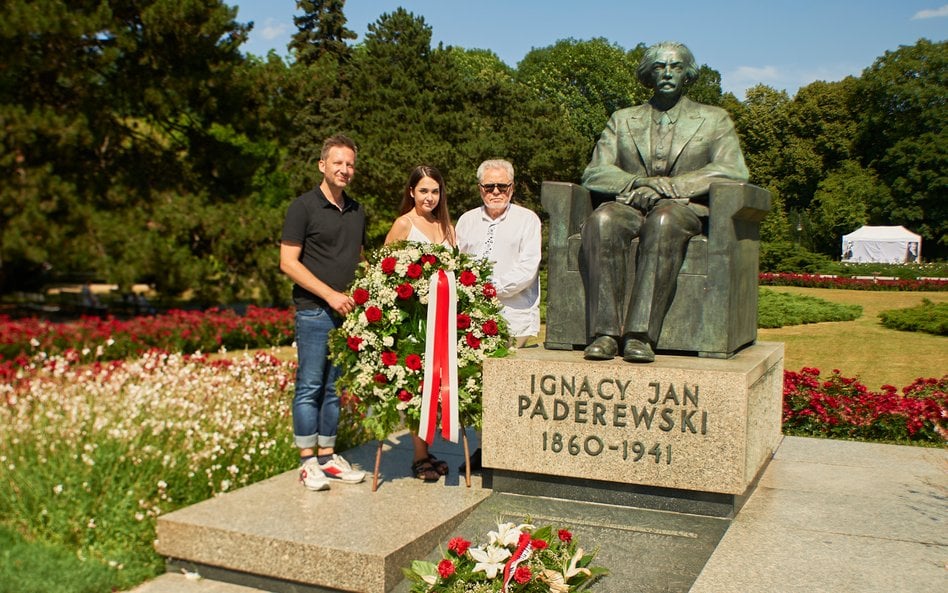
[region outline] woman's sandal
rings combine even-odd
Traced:
[[[447,463],[437,458],[433,455],[429,454],[427,459],[435,469],[439,475],[444,476],[449,473],[449,467]]]
[[[412,463],[411,468],[415,478],[419,479],[425,482],[433,482],[438,481],[440,475],[436,468],[432,464],[429,459],[425,458]]]

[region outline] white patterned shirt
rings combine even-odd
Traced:
[[[498,297],[503,306],[502,313],[509,326],[511,337],[537,336],[540,326],[540,316],[539,312],[540,290],[538,273],[541,257],[541,225],[539,217],[532,211],[516,204],[511,203],[503,214],[496,219],[491,219],[483,206],[464,213],[458,220],[456,227],[458,246],[461,252],[488,259],[494,264],[492,282],[496,288]]]

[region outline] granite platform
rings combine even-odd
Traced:
[[[585,508],[577,533],[585,545],[601,547],[600,563],[614,570],[593,591],[643,592],[649,589],[666,593],[910,593],[946,590],[948,581],[948,450],[942,449],[785,437],[738,515],[731,520],[697,516],[689,523],[687,514],[621,510],[598,504]],[[374,494],[368,484],[310,493],[295,484],[295,471],[217,498],[198,512],[186,508],[161,518],[159,550],[191,550],[206,559],[225,550],[211,538],[188,542],[188,538],[218,530],[237,542],[250,542],[257,557],[245,561],[272,565],[269,570],[298,575],[320,561],[320,553],[360,555],[365,564],[380,564],[381,556],[365,555],[367,550],[390,550],[390,566],[408,561],[393,558],[425,558],[437,545],[418,551],[430,542],[472,529],[477,534],[488,522],[529,511],[554,521],[584,508],[554,499],[546,501],[506,494],[496,495],[478,478],[468,490],[455,470],[461,458],[460,446],[436,442],[435,453],[451,462],[453,471],[447,482],[424,484],[407,476],[408,435],[395,435],[383,460],[383,480]],[[287,593],[343,590],[268,578],[176,557],[170,560],[168,573],[135,589],[133,593]],[[345,518],[349,528],[336,542],[305,534],[328,522],[316,519],[315,508],[322,517]],[[367,468],[374,462],[374,445],[347,453],[347,457]],[[426,543],[411,549],[407,541],[420,534],[431,534]],[[629,545],[651,544],[651,553],[636,554]],[[286,539],[307,543],[296,550],[282,549]],[[454,526],[440,530],[432,524],[446,516]],[[245,525],[254,525],[257,533],[240,534]]]

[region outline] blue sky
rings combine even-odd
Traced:
[[[344,11],[348,28],[363,38],[369,24],[400,6],[423,18],[432,29],[433,43],[491,50],[513,67],[532,49],[545,47],[565,38],[584,40],[602,36],[628,50],[640,42],[650,44],[664,40],[681,41],[690,47],[699,61],[721,72],[724,89],[743,99],[745,90],[759,82],[794,94],[798,88],[816,80],[833,81],[859,74],[886,51],[913,44],[920,38],[943,42],[948,36],[948,5],[942,0],[798,0],[790,3],[767,0],[684,0],[674,3],[647,2],[639,0],[481,0],[474,2],[447,0],[346,0]],[[297,13],[295,0],[231,0],[227,3],[239,7],[238,22],[254,21],[254,28],[243,51],[263,56],[271,49],[286,56],[286,46],[295,29],[292,18]]]

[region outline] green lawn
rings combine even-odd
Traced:
[[[871,390],[877,390],[884,384],[890,384],[900,388],[910,384],[917,377],[941,377],[948,373],[948,338],[919,332],[903,332],[883,327],[878,317],[880,311],[913,307],[920,304],[925,297],[934,303],[948,302],[948,292],[916,292],[866,291],[789,287],[767,287],[775,292],[816,297],[830,302],[861,306],[864,314],[853,321],[829,322],[785,327],[777,329],[760,329],[758,335],[759,341],[779,341],[785,344],[785,370],[798,370],[804,367],[816,367],[825,373],[838,368],[845,376],[856,377]]]

